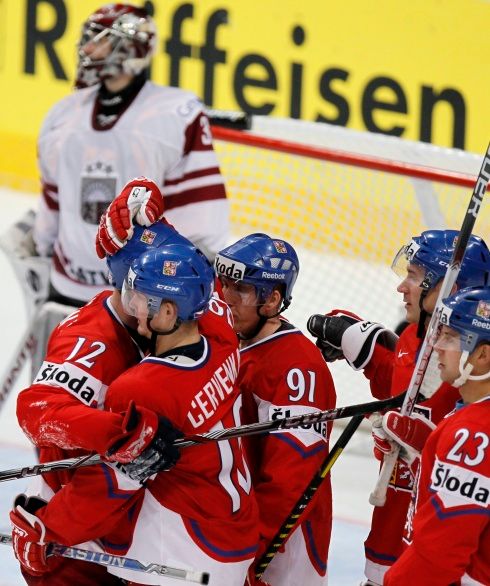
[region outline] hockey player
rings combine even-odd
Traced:
[[[54,105],[45,118],[38,140],[39,161],[42,183],[42,195],[34,229],[34,243],[39,256],[52,256],[51,287],[50,298],[72,305],[80,305],[108,286],[104,263],[94,255],[93,242],[102,213],[128,180],[142,175],[153,178],[163,192],[167,219],[210,257],[228,240],[228,207],[223,180],[213,148],[209,122],[197,97],[191,93],[174,87],[161,87],[148,80],[148,68],[157,44],[157,32],[153,20],[144,9],[127,4],[107,4],[90,15],[83,26],[78,51],[77,85],[80,89]],[[149,223],[158,219],[152,216]]]
[[[242,400],[237,383],[240,355],[229,309],[224,302],[211,297],[214,283],[214,269],[200,251],[174,244],[144,253],[131,267],[121,295],[124,307],[138,318],[138,332],[152,339],[152,353],[139,364],[122,375],[109,386],[105,399],[105,408],[118,412],[122,405],[133,399],[143,406],[164,416],[185,434],[200,433],[239,425]],[[240,440],[234,439],[184,449],[178,463],[171,471],[159,474],[147,481],[144,498],[128,553],[130,557],[210,572],[210,585],[242,586],[257,549],[257,509],[251,486],[250,473],[244,460]],[[138,573],[111,567],[110,571],[128,580],[130,584],[139,584]],[[167,577],[144,576],[147,584],[167,584]],[[151,475],[142,457],[138,473],[142,478]]]
[[[364,374],[370,381],[371,391],[376,398],[382,399],[399,394],[408,388],[426,326],[434,307],[442,280],[452,256],[457,230],[429,230],[413,238],[410,243],[400,249],[391,266],[403,279],[397,288],[405,303],[406,319],[410,325],[403,331],[393,351],[389,334],[378,324],[361,320],[358,316],[337,310],[326,316],[312,316],[308,323],[309,331],[318,338],[318,343],[327,361],[345,357],[351,366],[357,370],[364,369]],[[379,585],[383,583],[383,576],[389,566],[395,562],[401,552],[403,531],[414,478],[405,462],[399,459],[387,492],[386,504],[373,510],[371,529],[365,545],[367,584]],[[457,287],[488,284],[490,272],[490,253],[484,241],[476,236],[471,236],[457,282]],[[452,408],[458,397],[457,389],[442,383],[437,375],[431,385],[423,384],[421,402],[415,409],[436,425]],[[388,451],[392,448],[384,442],[384,433],[377,428],[373,428],[376,455]]]
[[[329,371],[318,350],[299,330],[279,315],[291,304],[293,288],[300,268],[295,249],[286,241],[258,233],[247,236],[217,254],[215,265],[222,287],[223,295],[233,314],[234,327],[240,338],[241,365],[239,379],[244,405],[244,415],[246,423],[268,420],[333,408],[336,400],[334,385]],[[260,515],[260,545],[255,561],[264,554],[275,535],[319,467],[327,452],[331,425],[323,424],[247,439],[246,444]],[[330,478],[327,478],[283,548],[278,552],[264,573],[263,580],[273,586],[305,585],[314,586],[327,583],[327,560],[331,529],[332,500]],[[252,567],[248,584],[254,584],[254,572]]]
[[[106,388],[117,376],[141,360],[147,349],[147,340],[136,333],[137,320],[124,309],[121,300],[121,290],[131,262],[143,252],[170,242],[178,242],[193,249],[190,242],[165,223],[157,223],[149,228],[135,227],[133,237],[122,250],[107,260],[110,271],[110,281],[115,290],[101,293],[62,322],[52,333],[44,361],[31,385],[20,393],[17,402],[17,416],[21,428],[40,450],[40,461],[44,462],[78,456],[92,452],[108,456],[112,461],[128,462],[151,445],[167,436],[168,448],[165,456],[170,461],[178,457],[171,445],[175,432],[151,410],[130,401],[119,411],[108,412],[103,410]],[[46,532],[45,539],[72,545],[93,537],[103,537],[100,542],[105,551],[119,555],[128,546],[132,525],[131,517],[140,505],[140,496],[132,497],[132,493],[115,489],[115,472],[106,465],[53,472],[38,478],[29,491],[30,501],[23,495],[19,497],[13,517],[19,530],[15,536],[15,552],[22,565],[27,583],[52,585],[59,583],[84,585],[113,584],[104,567],[76,561],[47,558],[33,545],[43,522]],[[111,495],[112,505],[118,505],[113,517],[113,527],[99,528],[96,521],[98,512],[109,507],[108,503],[92,499],[97,487]],[[89,488],[90,514],[80,506],[81,496],[75,496]],[[44,583],[40,577],[32,578],[51,569]],[[29,519],[35,523],[29,532]],[[21,529],[27,534],[24,540],[20,533]],[[31,517],[37,511],[38,520]]]
[[[423,447],[418,479],[407,517],[405,540],[408,547],[385,575],[384,584],[390,586],[410,583],[419,586],[445,586],[449,584],[482,585],[490,584],[490,525],[489,514],[490,492],[490,288],[473,287],[462,290],[443,301],[441,320],[444,325],[435,346],[442,380],[458,388],[461,398],[454,411],[432,431],[425,421],[390,411],[383,417],[383,428],[390,438],[401,444],[407,458],[415,458]]]

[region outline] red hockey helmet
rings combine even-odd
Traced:
[[[78,47],[79,61],[77,71],[76,87],[80,88],[94,85],[105,79],[117,76],[123,73],[127,73],[136,75],[148,67],[156,47],[157,33],[154,22],[150,15],[142,8],[126,4],[107,4],[90,15],[83,25],[81,37]],[[89,46],[99,45],[99,51],[86,51]]]

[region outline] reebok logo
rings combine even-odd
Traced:
[[[487,507],[490,503],[490,480],[485,476],[461,467],[436,460],[431,476],[431,489],[437,492],[443,501],[446,507],[457,506],[464,504],[475,504],[479,506]]]
[[[279,280],[285,279],[285,273],[270,273],[266,271],[263,271],[262,274],[262,278],[270,279]]]
[[[50,362],[43,362],[43,363],[32,384],[45,384],[63,389],[79,399],[80,401],[88,406],[92,406],[96,405],[102,387],[105,387],[102,382],[71,363],[58,364]]]
[[[473,318],[472,321],[472,325],[480,328],[490,330],[490,322],[484,322],[479,320],[475,318]]]
[[[244,264],[230,259],[221,255],[217,255],[215,262],[215,268],[218,276],[225,276],[230,278],[234,280],[242,280],[245,274],[245,268],[246,268]]]

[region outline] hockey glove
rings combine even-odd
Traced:
[[[141,226],[149,226],[155,222],[163,216],[164,208],[163,197],[157,185],[152,181],[144,177],[139,177],[127,183],[119,194],[111,203],[101,218],[96,239],[96,253],[102,259],[107,255],[111,255],[121,249],[132,236],[134,220]]]
[[[418,413],[414,412],[410,416],[402,415],[396,411],[387,411],[383,417],[382,423],[382,427],[389,439],[396,442],[400,447],[400,458],[410,465],[417,459],[418,459],[427,439],[436,426],[425,417]]]
[[[48,557],[48,544],[46,540],[46,529],[43,523],[34,513],[47,504],[45,500],[35,497],[28,497],[24,494],[19,494],[15,500],[13,509],[10,513],[12,528],[12,543],[15,555],[26,572],[33,576],[39,576],[54,570],[62,561],[60,557]]]
[[[352,313],[341,310],[335,310],[324,316],[314,315],[309,318],[307,326],[311,334],[318,338],[316,344],[320,349],[326,361],[330,362],[340,358],[345,358],[351,367],[355,370],[363,369],[370,360],[377,342],[390,349],[394,349],[398,337],[379,323],[367,321]]]
[[[172,468],[178,461],[180,457],[180,452],[178,448],[174,446],[175,440],[184,437],[182,433],[172,425],[170,421],[160,415],[157,432],[149,446],[137,457],[131,462],[124,465],[124,469],[127,475],[134,480],[142,482],[154,474]]]
[[[373,452],[375,457],[380,461],[383,461],[384,457],[392,453],[395,448],[395,443],[388,436],[382,426],[383,417],[378,412],[368,417],[372,424],[372,437],[374,444]]]
[[[157,433],[159,424],[159,416],[153,411],[143,407],[135,405],[134,401],[131,401],[126,412],[122,427],[122,433],[112,444],[105,455],[105,458],[109,461],[125,464],[130,462],[143,453],[153,440]]]
[[[313,336],[317,338],[316,344],[327,362],[332,362],[338,359],[343,359],[344,357],[341,345],[342,337],[345,331],[352,325],[360,321],[360,317],[347,311],[339,310],[335,310],[325,315],[314,314],[308,319],[307,326],[308,330]]]

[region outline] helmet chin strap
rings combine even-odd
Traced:
[[[459,363],[459,369],[460,375],[452,384],[454,387],[459,388],[469,380],[472,381],[478,381],[485,380],[490,378],[490,371],[485,374],[479,375],[475,375],[471,376],[471,373],[474,367],[475,366],[467,362],[470,353],[466,350],[462,352]]]
[[[175,332],[179,328],[182,323],[182,319],[178,318],[177,319],[174,325],[171,329],[167,330],[160,330],[152,328],[150,324],[153,318],[147,318],[147,327],[152,333],[150,344],[150,354],[155,355],[157,336],[166,336],[171,334]]]

